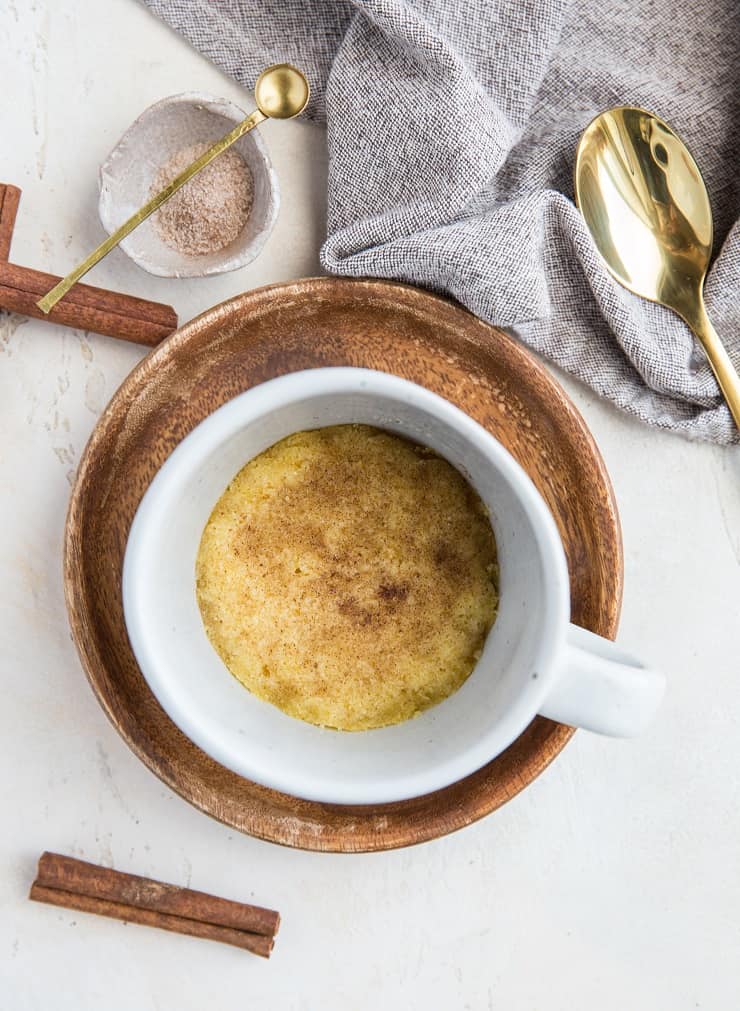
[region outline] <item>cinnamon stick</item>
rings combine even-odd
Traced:
[[[17,187],[7,184],[0,184],[0,260],[7,260],[9,256],[13,231],[21,194],[21,190]]]
[[[36,304],[41,297],[57,284],[60,278],[53,275],[7,262],[21,193],[19,187],[0,183],[0,308],[74,327],[154,347],[177,328],[177,315],[170,306],[83,284],[77,284],[56,306],[48,316],[41,311]]]
[[[174,309],[170,306],[83,284],[77,284],[55,307],[47,317],[35,303],[61,279],[57,276],[0,260],[0,307],[34,317],[154,347],[177,327],[177,317]]]
[[[280,920],[278,912],[220,898],[200,892],[113,870],[61,855],[47,852],[40,857],[37,878],[30,891],[30,899],[82,911],[86,911],[230,944],[247,949],[264,957],[269,957]]]
[[[135,907],[41,886],[33,883],[30,893],[30,899],[77,911],[93,913],[124,921],[155,927],[184,935],[217,941],[239,947],[268,959],[274,945],[274,938],[169,915]]]

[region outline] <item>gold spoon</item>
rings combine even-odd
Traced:
[[[44,313],[48,314],[54,306],[90,269],[196,174],[241,137],[268,118],[287,119],[297,116],[304,110],[308,102],[310,93],[308,82],[300,71],[288,64],[279,64],[268,68],[261,73],[255,85],[255,96],[257,109],[180,173],[164,188],[153,197],[103,242],[81,263],[36,303]]]
[[[697,165],[682,142],[665,122],[645,110],[634,107],[619,107],[598,115],[584,131],[577,150],[575,173],[575,199],[607,268],[622,285],[638,295],[671,308],[681,316],[701,342],[736,424],[740,427],[740,378],[705,311],[703,288],[711,253],[713,230],[711,210],[705,185]]]

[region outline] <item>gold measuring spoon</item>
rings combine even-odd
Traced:
[[[196,174],[241,137],[268,118],[287,119],[297,116],[304,110],[309,100],[310,90],[307,80],[300,71],[288,64],[280,64],[268,68],[260,74],[255,85],[255,96],[257,109],[180,173],[164,188],[153,197],[103,242],[81,263],[44,296],[36,305],[47,315],[54,306],[90,269]]]
[[[703,288],[711,253],[713,230],[711,210],[705,185],[697,165],[682,142],[665,122],[645,110],[634,107],[618,107],[599,115],[584,131],[577,150],[575,173],[575,199],[607,268],[622,285],[638,295],[671,308],[681,316],[701,342],[736,424],[740,427],[740,378],[705,311]]]

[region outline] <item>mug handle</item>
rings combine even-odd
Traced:
[[[570,623],[568,628],[566,644],[553,687],[539,710],[540,714],[556,721],[614,737],[634,737],[643,732],[654,717],[665,692],[665,680],[663,675],[644,666],[611,641]]]

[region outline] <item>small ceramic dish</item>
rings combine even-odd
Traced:
[[[123,135],[100,168],[99,217],[109,235],[148,200],[153,181],[161,167],[181,149],[202,142],[214,143],[247,116],[245,112],[231,103],[201,93],[191,92],[165,98],[148,108]],[[235,270],[249,264],[261,251],[276,221],[280,202],[278,181],[259,131],[252,130],[236,142],[234,147],[245,161],[252,175],[254,191],[253,205],[245,227],[233,242],[217,252],[196,256],[182,254],[162,241],[150,217],[119,244],[131,259],[151,274],[167,277],[201,277]]]

